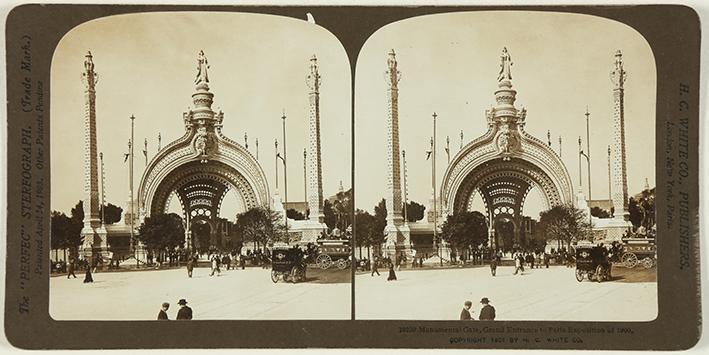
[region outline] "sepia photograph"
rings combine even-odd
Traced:
[[[655,119],[656,69],[652,49],[640,33],[623,23],[591,15],[528,11],[481,11],[426,15],[403,20],[382,27],[369,38],[358,57],[355,98],[355,187],[356,255],[362,266],[355,279],[356,319],[439,320],[651,321],[658,315],[656,265],[663,252],[656,250],[655,198]]]
[[[340,42],[305,10],[301,19],[259,14],[202,12],[164,12],[128,14],[98,18],[75,27],[62,38],[54,53],[51,69],[51,241],[50,316],[56,320],[350,319],[350,313],[351,157],[351,85],[349,60]]]

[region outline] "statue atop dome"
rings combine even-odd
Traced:
[[[204,54],[203,50],[200,50],[198,57],[198,71],[195,80],[195,84],[199,84],[201,82],[207,83],[209,82],[207,70],[209,67],[207,58]]]
[[[506,47],[503,47],[501,57],[500,72],[498,76],[498,81],[501,82],[507,80],[507,81],[511,80],[511,64],[512,66],[511,58],[508,52]]]

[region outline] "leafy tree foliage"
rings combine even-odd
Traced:
[[[287,241],[285,226],[282,222],[282,217],[278,212],[261,207],[255,207],[237,215],[237,221],[235,225],[236,232],[244,242],[255,242],[264,247],[271,243],[279,241]]]
[[[415,222],[424,219],[425,206],[414,201],[410,201],[410,202],[406,204],[407,220],[409,222]]]
[[[486,217],[480,212],[475,211],[473,212],[458,212],[448,216],[441,228],[441,237],[455,248],[464,248],[471,247],[476,248],[481,245],[487,245],[488,227]]]
[[[588,239],[592,238],[591,225],[587,217],[583,211],[568,204],[563,205],[558,205],[546,211],[540,212],[540,220],[537,226],[537,230],[545,240],[559,240],[569,245],[574,241]]]
[[[168,249],[173,249],[184,245],[185,230],[183,224],[182,217],[174,213],[160,214],[149,217],[147,217],[139,227],[137,238],[144,243],[147,248],[154,251]]]
[[[291,208],[286,211],[287,217],[294,220],[305,220],[305,215],[302,213],[296,210]]]
[[[375,228],[377,222],[375,216],[371,215],[369,212],[360,210],[358,209],[355,213],[356,246],[361,247],[371,247],[375,245],[374,240],[377,239],[373,236]]]
[[[71,232],[71,219],[63,213],[54,210],[51,214],[50,225],[51,223],[51,249],[64,249],[69,247],[69,236]]]
[[[591,210],[591,215],[598,218],[610,218],[611,216],[609,212],[599,207],[592,207]]]
[[[330,230],[337,228],[341,230],[344,230],[352,224],[352,200],[351,195],[352,189],[342,192],[338,192],[334,201],[326,200],[325,199],[323,207],[324,221]]]
[[[121,218],[123,212],[122,208],[112,204],[108,203],[105,207],[105,214],[103,210],[103,206],[101,206],[99,211],[99,215],[103,216],[105,224],[113,224],[119,222]]]
[[[643,214],[637,202],[634,198],[630,197],[628,202],[629,202],[628,206],[629,214],[629,219],[632,224],[635,229],[640,226],[643,218]]]

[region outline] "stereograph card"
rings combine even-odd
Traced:
[[[25,5],[14,8],[6,21],[7,83],[7,251],[5,297],[5,333],[12,346],[28,349],[215,348],[371,348],[680,350],[692,347],[700,338],[699,245],[699,20],[693,9],[674,5],[486,7],[464,6],[383,7],[96,5]]]

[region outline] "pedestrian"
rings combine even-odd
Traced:
[[[214,275],[215,272],[217,272],[217,276],[220,276],[220,272],[218,259],[219,259],[217,255],[213,255],[211,259],[211,270],[210,277]]]
[[[483,306],[480,311],[479,320],[494,320],[496,316],[495,312],[495,308],[489,304],[489,300],[487,297],[483,297],[481,301],[479,302],[484,305]]]
[[[187,269],[188,277],[190,278],[192,277],[193,271],[195,264],[195,259],[192,257],[190,257],[187,263]]]
[[[550,257],[548,253],[544,252],[543,257],[543,261],[546,269],[547,268],[548,270],[549,266]]]
[[[161,309],[158,314],[157,319],[158,320],[169,320],[167,313],[166,313],[170,306],[168,302],[163,302],[162,305]]]
[[[396,270],[399,271],[400,271],[401,267],[402,260],[400,255],[399,257],[396,258]]]
[[[241,267],[242,270],[246,269],[245,268],[245,257],[242,255],[240,255],[239,258],[239,263]]]
[[[86,271],[84,281],[83,279],[83,283],[92,283],[94,282],[92,276],[91,269],[89,266]]]
[[[380,275],[380,274],[378,270],[378,261],[375,257],[375,260],[372,262],[371,267],[372,271],[371,272],[371,276],[373,277],[375,272],[379,277]]]
[[[67,267],[68,269],[67,279],[69,279],[71,275],[72,276],[75,278],[77,278],[77,276],[75,274],[75,263],[73,259],[70,259]]]
[[[419,258],[419,267],[422,268],[423,266],[423,258]]]
[[[187,301],[184,299],[180,299],[177,304],[181,307],[178,311],[176,318],[176,320],[191,320],[192,318],[192,309],[188,306],[187,305]]]
[[[523,261],[521,254],[517,254],[514,258],[515,262],[515,270],[514,275],[517,275],[519,271],[523,272],[523,267],[522,265]]]
[[[230,267],[231,261],[228,255],[229,254],[225,254],[223,258],[222,259],[222,264],[224,264],[226,268],[226,270],[230,270]]]
[[[461,312],[460,316],[460,320],[473,320],[472,316],[471,315],[470,310],[472,306],[472,302],[468,300],[464,302],[464,306]]]
[[[490,264],[491,275],[494,277],[495,275],[496,277],[496,271],[498,264],[497,256],[493,254],[491,257]]]
[[[394,269],[394,265],[391,263],[388,264],[389,268],[389,274],[387,280],[388,281],[397,280],[397,278]]]

